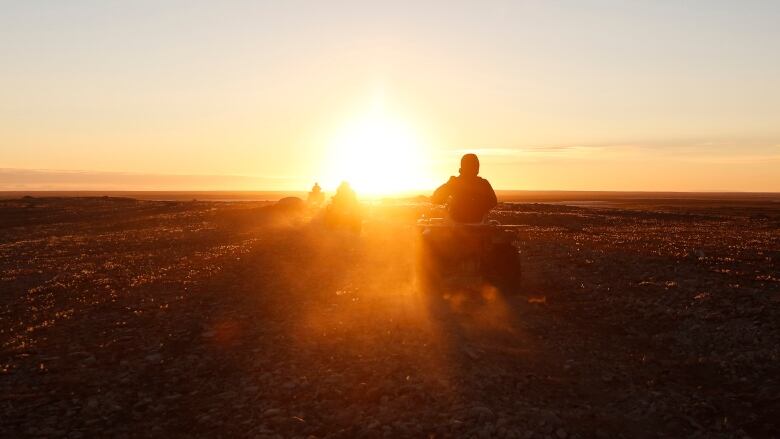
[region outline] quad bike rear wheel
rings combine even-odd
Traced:
[[[462,225],[449,223],[433,222],[429,220],[418,222],[420,233],[420,255],[418,263],[418,273],[432,285],[442,286],[446,283],[464,285],[491,283],[506,293],[514,293],[519,286],[521,271],[519,253],[516,246],[516,233],[502,228],[497,224]]]
[[[520,254],[515,246],[511,243],[496,243],[486,250],[485,259],[482,265],[484,269],[483,273],[486,278],[508,293],[514,293],[519,288],[521,280],[521,265]]]

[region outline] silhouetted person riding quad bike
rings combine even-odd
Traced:
[[[363,210],[358,200],[355,192],[347,182],[342,182],[337,189],[336,193],[333,197],[331,202],[326,208],[324,218],[326,226],[333,230],[344,230],[360,234],[362,228]]]
[[[310,207],[315,208],[319,208],[325,200],[325,196],[321,189],[320,185],[316,181],[308,195],[307,199],[307,203]]]
[[[520,278],[520,264],[515,231],[503,227],[496,221],[487,221],[488,212],[497,205],[496,194],[488,181],[478,176],[479,170],[479,160],[475,154],[466,154],[462,158],[458,177],[451,176],[449,181],[438,188],[430,199],[433,204],[446,205],[447,214],[445,218],[422,218],[418,222],[422,245],[421,266],[423,274],[435,286],[443,281],[486,281],[506,289],[514,289]]]
[[[462,157],[458,177],[451,176],[448,182],[442,185],[436,190],[431,198],[431,202],[435,204],[447,204],[450,219],[459,223],[477,223],[482,222],[489,211],[497,205],[497,197],[489,181],[478,176],[479,170],[479,160],[475,154],[467,154]]]

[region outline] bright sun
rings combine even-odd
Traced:
[[[427,149],[410,125],[386,111],[381,103],[375,103],[371,110],[347,123],[337,133],[329,146],[329,160],[325,184],[333,188],[342,181],[348,181],[359,194],[384,195],[425,188],[429,182],[426,176],[430,174],[426,169],[428,164]]]

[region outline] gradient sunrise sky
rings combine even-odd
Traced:
[[[484,176],[500,189],[732,191],[780,191],[780,1],[538,1],[432,2],[82,1],[4,2],[0,19],[0,190],[28,189],[305,190],[317,179],[331,186],[356,167],[362,167],[356,186],[372,187],[370,179],[405,181],[398,187],[428,189],[457,171],[459,155],[468,150],[480,154]],[[377,106],[381,104],[381,118],[370,119]]]

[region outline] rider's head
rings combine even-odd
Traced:
[[[474,154],[465,154],[461,159],[460,170],[459,168],[460,175],[465,176],[477,176],[479,172],[479,162],[478,157]]]

